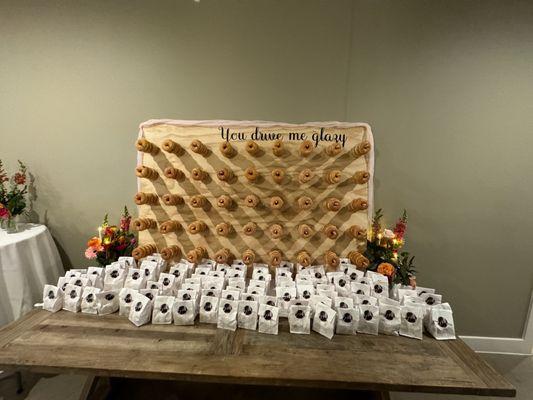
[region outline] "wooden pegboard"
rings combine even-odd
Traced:
[[[159,249],[178,244],[184,253],[198,246],[205,246],[210,256],[222,248],[228,248],[238,259],[246,248],[253,249],[257,256],[256,261],[268,262],[268,252],[278,248],[286,259],[293,261],[300,250],[307,250],[315,262],[322,263],[325,252],[330,249],[340,256],[346,255],[348,251],[365,248],[366,241],[353,239],[346,231],[354,224],[367,229],[372,215],[373,141],[370,127],[363,123],[318,122],[298,125],[281,123],[252,121],[191,121],[151,120],[141,124],[139,135],[161,149],[155,155],[145,152],[138,152],[138,164],[154,169],[160,175],[156,180],[138,178],[138,192],[157,194],[159,198],[168,193],[181,195],[185,203],[175,206],[167,206],[161,201],[155,205],[138,205],[138,216],[155,219],[157,226],[168,220],[178,221],[184,229],[163,235],[157,228],[139,232],[139,241],[142,245],[152,243]],[[354,157],[350,151],[364,140],[371,142],[371,151],[362,157]],[[163,151],[162,144],[167,138],[177,143],[185,150],[179,155]],[[204,234],[189,234],[187,225],[196,220],[204,221],[208,227]],[[314,208],[304,212],[297,207],[297,198],[309,195],[314,201]],[[357,198],[368,200],[368,210],[352,212],[348,203]],[[220,181],[215,173],[222,168],[228,168],[236,176],[232,183]],[[233,229],[229,236],[223,237],[215,234],[215,226],[223,222],[230,223]],[[342,208],[336,212],[325,210],[324,201],[331,197],[340,199]],[[299,149],[304,139],[312,140],[314,147],[310,157],[301,157]],[[342,178],[339,184],[328,184],[323,176],[333,170],[341,170]],[[178,180],[165,177],[163,172],[169,165],[184,172],[184,177]],[[205,196],[209,204],[206,208],[191,208],[190,199],[196,195]],[[232,197],[234,207],[229,210],[217,206],[216,201],[221,194]],[[258,208],[245,207],[243,200],[247,194],[254,194],[262,200]],[[329,224],[337,226],[341,235],[335,240],[327,238],[322,229]],[[249,183],[243,174],[249,166],[255,166],[260,176],[255,183]],[[205,156],[190,150],[192,140],[200,140],[210,152]],[[298,179],[299,172],[307,168],[315,172],[314,179],[302,185]],[[314,228],[314,234],[309,239],[301,238],[297,227],[302,224],[307,224]],[[357,171],[368,171],[371,179],[365,184],[356,184],[352,178]],[[231,159],[221,153],[220,144],[227,141],[238,151]],[[273,224],[280,224],[284,230],[284,237],[273,240],[268,229]],[[253,138],[260,147],[259,154],[251,155],[245,149],[246,141]],[[277,167],[285,170],[285,179],[279,184],[274,182],[270,172]],[[269,205],[271,196],[281,196],[285,206],[280,210],[272,210]],[[339,155],[331,156],[324,150],[336,140],[343,146]],[[206,181],[191,180],[191,170],[199,168],[208,173]],[[274,155],[272,148],[277,137],[283,140],[284,152],[281,156]],[[243,226],[250,222],[257,223],[257,233],[251,236],[243,234]]]

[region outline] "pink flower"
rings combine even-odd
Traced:
[[[4,206],[1,203],[0,206],[0,218],[4,219],[8,219],[10,217],[10,213],[8,209]]]
[[[96,258],[97,254],[97,250],[93,247],[88,247],[85,252],[85,256],[87,259],[91,259],[91,260]]]
[[[26,182],[26,175],[22,173],[18,172],[13,176],[13,178],[14,182],[19,185],[24,185]]]

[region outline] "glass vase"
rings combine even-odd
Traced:
[[[10,233],[14,233],[18,232],[17,221],[16,223],[15,217],[9,217],[7,218],[2,218],[0,221],[0,228],[9,234]]]

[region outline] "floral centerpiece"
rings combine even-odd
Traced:
[[[2,228],[8,231],[16,231],[15,217],[23,213],[26,208],[26,195],[28,191],[27,182],[27,169],[23,162],[18,161],[19,167],[18,171],[10,177],[9,177],[4,168],[1,159],[0,161],[0,223]]]
[[[118,226],[114,225],[109,225],[107,213],[105,216],[102,224],[98,228],[98,237],[95,236],[89,239],[85,253],[86,258],[92,260],[96,260],[100,266],[105,266],[117,261],[120,256],[131,256],[132,251],[135,246],[137,241],[134,234],[130,230],[131,217],[126,206],[125,206]]]
[[[368,269],[375,271],[387,276],[390,284],[397,283],[414,286],[416,285],[414,262],[414,256],[410,256],[409,252],[402,250],[405,243],[405,234],[407,226],[407,214],[405,210],[402,215],[397,221],[393,229],[388,229],[382,226],[382,220],[383,216],[381,208],[375,212],[372,223],[367,242],[367,248],[364,254],[368,259],[370,263]]]

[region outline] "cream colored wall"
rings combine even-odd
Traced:
[[[47,2],[35,1],[0,1],[0,157],[14,168],[17,157],[25,160],[36,177],[38,219],[47,223],[70,265],[87,265],[82,256],[85,239],[92,234],[106,210],[116,219],[124,202],[133,207],[135,153],[133,149],[138,123],[149,118],[200,118],[261,119],[294,122],[313,120],[354,120],[372,123],[377,144],[376,201],[392,215],[405,207],[411,211],[410,247],[417,256],[421,282],[437,286],[454,305],[461,334],[519,336],[533,279],[531,264],[522,244],[532,222],[527,213],[533,192],[528,186],[531,175],[532,81],[531,8],[526,2],[242,1],[168,1],[150,2],[110,1]]]

